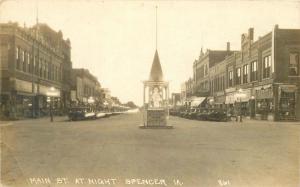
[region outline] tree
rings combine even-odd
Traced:
[[[132,101],[130,101],[125,104],[124,105],[131,108],[137,108],[137,104],[136,106],[135,103]]]

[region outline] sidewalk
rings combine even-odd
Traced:
[[[26,124],[39,123],[43,123],[47,122],[46,123],[50,122],[50,117],[48,116],[44,116],[46,117],[34,118],[25,118],[17,120],[9,121],[1,121],[0,119],[0,127],[12,125],[19,124]],[[68,119],[67,116],[54,116],[53,118],[53,122],[62,122],[67,120]]]
[[[239,121],[239,118],[237,122],[234,117],[228,122],[235,123],[239,123],[243,124],[241,123],[249,124],[266,124],[281,125],[285,124],[300,125],[300,121],[275,121],[268,119],[270,120],[263,120],[255,118],[256,119],[251,119],[249,118],[251,117],[247,116],[242,118],[242,122]]]
[[[0,121],[0,127],[12,125],[13,123],[13,121]]]

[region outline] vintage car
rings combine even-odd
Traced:
[[[196,119],[199,120],[204,121],[208,120],[209,112],[209,110],[207,109],[200,109],[198,113],[197,114]]]
[[[188,114],[189,114],[189,110],[182,110],[184,111],[180,112],[179,116],[180,114],[180,117],[187,118]]]
[[[187,113],[187,118],[190,119],[196,119],[199,112],[199,109],[195,108],[192,109],[191,108],[188,114]]]
[[[228,121],[228,117],[226,112],[224,110],[218,109],[214,109],[210,111],[207,117],[207,120],[212,121]]]
[[[72,107],[74,108],[70,108],[68,115],[69,120],[72,121],[82,120],[91,119],[95,119],[96,117],[96,116],[95,112],[90,111],[89,108],[90,107]]]

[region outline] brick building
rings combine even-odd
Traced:
[[[207,50],[204,54],[201,48],[201,50],[200,55],[198,59],[194,61],[193,66],[193,70],[194,90],[194,95],[198,96],[205,97],[209,96],[211,84],[215,82],[210,81],[209,73],[210,69],[211,68],[221,61],[227,56],[232,54],[233,52],[234,51],[230,51],[230,43],[227,43],[227,49],[225,50]]]
[[[254,41],[254,29],[250,28],[247,33],[241,34],[241,50],[229,53],[218,59],[213,64],[209,65],[209,60],[199,60],[201,69],[202,66],[209,66],[207,73],[203,77],[201,71],[196,69],[200,67],[193,64],[194,69],[195,85],[196,89],[200,89],[200,93],[209,92],[209,97],[213,98],[214,102],[214,107],[225,107],[229,110],[237,107],[241,113],[255,117],[260,116],[266,118],[277,120],[291,120],[300,119],[300,97],[299,93],[300,75],[299,71],[300,65],[299,59],[300,47],[300,29],[281,29],[276,25],[272,31]],[[208,54],[198,59],[205,59]],[[208,87],[200,85],[206,85],[209,81]]]
[[[16,23],[6,23],[0,25],[1,51],[0,49],[1,60],[0,67],[1,83],[1,94],[0,103],[1,107],[0,111],[2,117],[18,118],[25,117],[37,117],[47,114],[49,107],[49,99],[48,95],[50,88],[55,89],[56,93],[53,103],[56,110],[63,111],[67,106],[70,93],[69,87],[67,86],[70,79],[69,74],[72,64],[70,56],[71,46],[69,39],[64,40],[61,31],[56,32],[45,24],[38,24],[30,28],[25,27],[21,27]]]
[[[89,99],[93,99],[95,104],[102,102],[102,98],[103,96],[101,86],[99,82],[95,76],[90,73],[87,69],[80,68],[78,69],[72,69],[72,74],[71,72],[72,78],[71,89],[72,95],[72,99],[73,105],[88,105],[89,103]]]

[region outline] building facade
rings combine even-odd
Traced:
[[[53,108],[58,112],[63,112],[67,105],[68,95],[70,91],[66,85],[70,78],[67,72],[71,70],[72,64],[70,56],[71,46],[69,39],[64,40],[61,31],[56,32],[45,24],[38,24],[30,28],[25,27],[21,27],[16,23],[7,23],[5,24],[0,24],[1,52],[0,74],[1,96],[0,101],[1,109],[1,116],[10,118],[37,117],[45,115],[49,112],[50,101],[53,102]],[[51,93],[51,89],[56,91],[55,98]],[[50,100],[50,95],[52,95]]]
[[[276,25],[272,31],[254,41],[254,29],[250,28],[247,33],[241,34],[241,47],[240,51],[233,51],[217,59],[210,65],[209,55],[210,51],[200,57],[198,61],[193,64],[194,70],[194,86],[196,90],[194,96],[205,96],[205,92],[209,93],[207,97],[213,101],[214,107],[226,108],[229,111],[237,110],[244,115],[249,115],[254,118],[281,120],[300,120],[300,104],[299,93],[300,75],[299,71],[300,65],[299,59],[300,47],[300,29],[281,29]],[[209,68],[206,74],[205,65]]]
[[[216,64],[225,59],[225,57],[232,54],[234,52],[230,50],[230,43],[227,43],[227,46],[226,50],[207,50],[204,54],[201,48],[201,50],[200,55],[198,59],[194,61],[193,66],[193,71],[194,89],[194,93],[193,95],[202,97],[206,97],[210,95],[211,86],[212,83],[210,79],[209,73],[210,69],[216,65]]]
[[[92,103],[96,105],[102,102],[103,92],[102,94],[101,86],[99,82],[95,76],[90,73],[87,69],[80,68],[78,69],[72,69],[72,75],[71,92],[72,104],[76,106],[84,106]]]

